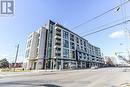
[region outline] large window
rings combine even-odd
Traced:
[[[70,40],[73,41],[74,41],[74,35],[72,34],[70,34]]]
[[[63,40],[63,47],[69,48],[69,44],[68,40]]]
[[[63,58],[69,58],[69,50],[64,48],[63,51]]]
[[[47,57],[50,58],[51,58],[52,46],[53,33],[53,24],[55,23],[50,22],[49,26],[48,35],[48,42],[46,43],[48,43],[47,47],[48,45],[47,53]]]
[[[70,49],[75,49],[75,44],[72,42],[70,42]]]
[[[75,59],[75,51],[70,51],[70,57],[71,59]]]
[[[76,37],[76,42],[79,43],[79,39],[80,38]]]
[[[67,35],[69,35],[68,32],[67,32],[63,30],[63,38],[68,39],[69,36]]]

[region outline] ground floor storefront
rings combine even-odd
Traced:
[[[91,68],[93,66],[103,67],[103,64],[101,63],[96,62],[84,61],[80,61],[65,59],[46,59],[44,65],[44,69],[80,69]]]
[[[27,64],[25,65],[27,65],[27,69],[32,69],[33,70],[38,69],[36,70],[43,69],[80,69],[91,68],[93,66],[103,67],[103,64],[98,62],[87,61],[79,60],[65,59],[59,59],[51,58],[53,59],[49,58],[51,59],[42,59],[28,60]]]

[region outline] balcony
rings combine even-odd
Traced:
[[[61,43],[61,40],[55,40],[55,43]]]
[[[61,36],[61,32],[57,31],[56,32],[56,36]]]
[[[56,30],[60,30],[63,29],[57,26],[55,28]]]
[[[56,40],[55,43],[55,45],[61,46],[61,40]]]
[[[61,56],[61,53],[55,53],[55,57],[58,58],[62,57]]]
[[[61,46],[61,43],[57,43],[59,42],[55,43],[56,46]]]
[[[57,35],[53,38],[61,38],[61,36],[57,36]]]

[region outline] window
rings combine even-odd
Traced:
[[[29,40],[27,44],[27,47],[30,47],[31,45],[31,40]]]
[[[70,49],[75,49],[75,44],[72,42],[70,42]]]
[[[72,34],[70,34],[70,40],[73,41],[74,41],[74,35]]]
[[[87,52],[87,50],[88,49],[84,48],[84,51]]]
[[[81,46],[81,50],[83,50],[83,46]]]
[[[61,53],[55,53],[56,58],[57,57],[61,57]]]
[[[87,60],[89,60],[89,55],[87,53],[86,57],[87,55]]]
[[[53,29],[53,25],[50,25],[50,29],[52,30]]]
[[[29,48],[26,52],[26,59],[29,55],[30,49],[29,51]]]
[[[91,55],[92,53],[91,49],[90,51],[89,51]]]
[[[84,52],[83,55],[84,59],[86,59],[86,54]]]
[[[96,59],[91,59],[94,61]]]
[[[50,57],[51,59],[51,48],[49,48],[47,49],[48,53],[47,55],[49,59]]]
[[[82,56],[82,53],[80,51],[79,53],[79,57],[81,60]]]
[[[67,32],[63,30],[63,38],[68,39],[68,32]]]
[[[79,45],[77,43],[76,49],[79,49]]]
[[[57,52],[60,52],[61,50],[61,48],[55,48],[56,53]]]
[[[80,44],[83,45],[83,43],[81,39],[80,40]]]
[[[76,37],[76,42],[79,43],[79,39],[80,38]]]
[[[69,58],[69,50],[64,48],[63,51],[63,58]]]
[[[51,29],[49,29],[48,34],[48,47],[52,47],[52,35],[53,33]]]
[[[69,42],[67,40],[63,40],[63,47],[69,48]]]
[[[75,51],[70,51],[70,57],[71,59],[75,59]]]
[[[92,47],[89,43],[89,49],[92,49]]]
[[[86,42],[84,40],[84,45],[86,48]]]
[[[94,48],[92,45],[92,50],[93,52]]]

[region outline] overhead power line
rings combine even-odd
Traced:
[[[72,30],[77,28],[81,26],[94,20],[110,12],[116,9],[120,9],[119,8],[119,7],[124,5],[130,1],[130,0],[129,0],[125,2],[120,4],[109,10],[105,12],[104,12],[101,14],[97,16],[93,17],[93,18],[86,21],[72,28]],[[119,10],[117,10],[117,11],[118,11]]]
[[[130,20],[125,20],[127,21],[124,21],[120,23],[118,23],[114,25],[101,29],[87,34],[81,37],[84,37],[97,33],[108,29],[116,26],[121,25],[125,23],[130,22]]]
[[[126,19],[127,18],[127,19],[130,18],[130,16],[129,16],[125,17],[122,18],[111,22],[97,27],[95,28],[93,28],[86,32],[90,32],[97,29],[100,29],[106,26],[106,27],[112,24],[122,21],[126,21]],[[85,34],[85,33],[84,32],[84,34]]]

